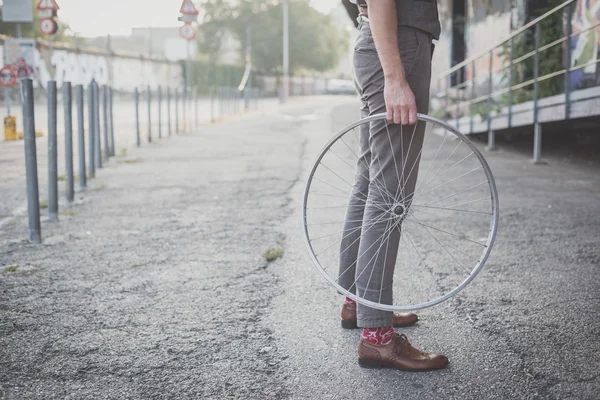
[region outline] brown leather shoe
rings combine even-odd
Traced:
[[[347,329],[357,329],[357,317],[356,306],[348,304],[344,304],[341,314],[341,324],[342,328]],[[411,313],[407,313],[403,314],[394,314],[393,319],[393,327],[406,327],[414,325],[418,320],[418,315]]]
[[[422,372],[445,368],[449,363],[448,358],[443,355],[423,352],[413,347],[404,335],[395,334],[394,339],[387,345],[375,345],[361,339],[358,350],[359,362],[360,366],[366,368],[394,368],[411,372]]]

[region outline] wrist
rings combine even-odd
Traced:
[[[386,82],[401,83],[405,82],[405,78],[404,71],[402,70],[396,70],[394,71],[384,71],[384,78]]]

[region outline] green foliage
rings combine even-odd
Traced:
[[[210,60],[216,60],[222,48],[223,40],[229,32],[240,44],[240,59],[244,60],[245,48],[249,32],[251,37],[253,66],[261,73],[270,74],[282,72],[283,51],[282,47],[283,27],[282,23],[283,7],[280,1],[270,1],[258,2],[251,0],[204,0],[201,7],[206,11],[204,22],[200,27],[199,50],[208,54]],[[334,67],[345,52],[347,41],[347,35],[337,29],[331,17],[320,13],[311,7],[308,0],[289,0],[290,41],[290,69],[292,73],[303,69],[325,71]]]
[[[563,28],[563,11],[558,11],[540,22],[540,47],[559,39],[564,35]],[[563,60],[563,48],[560,43],[539,53],[539,77],[564,69]],[[514,38],[513,49],[513,59],[517,59],[535,50],[535,25]],[[534,78],[535,57],[532,56],[515,65],[512,86]],[[538,98],[547,97],[562,93],[563,89],[563,74],[538,82]],[[513,93],[513,104],[518,104],[533,99],[533,83]],[[506,42],[499,53],[506,65],[510,62],[510,43]],[[550,0],[548,6],[537,11],[536,17],[561,4],[563,0]],[[503,80],[508,85],[509,68],[506,68]],[[505,94],[500,102],[505,106],[508,98]]]
[[[27,38],[41,38],[50,39],[41,33],[40,28],[40,19],[35,8],[38,2],[35,0],[30,0],[34,6],[34,19],[33,23],[21,23],[21,29],[22,37]],[[59,28],[57,32],[52,38],[54,41],[72,43],[73,39],[69,26],[58,18],[57,21]],[[17,36],[17,28],[15,23],[4,23],[0,17],[0,34],[15,37]],[[2,14],[1,5],[0,7],[0,15]]]

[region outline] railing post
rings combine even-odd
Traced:
[[[199,103],[198,87],[195,87],[194,90],[194,97],[195,117],[195,124],[196,130],[199,126],[199,118],[198,101]]]
[[[489,63],[489,68],[488,97],[487,102],[488,108],[487,113],[488,143],[487,150],[491,151],[495,150],[495,135],[492,129],[492,123],[491,119],[493,99],[492,100],[493,84],[493,50],[494,49],[490,50]]]
[[[113,92],[113,88],[109,87],[109,100],[110,122],[110,127],[111,145],[111,149],[110,154],[113,158],[115,155],[115,146],[114,125],[114,116],[113,111],[114,113]]]
[[[72,105],[72,87],[71,82],[63,82],[63,101],[64,109],[65,131],[65,157],[66,179],[67,186],[66,189],[66,197],[68,202],[72,203],[74,199],[74,178],[73,155]]]
[[[210,104],[211,116],[211,123],[214,123],[215,121],[215,106],[214,102],[215,92],[215,88],[213,87],[211,87],[209,91]]]
[[[84,108],[84,89],[82,84],[76,86],[76,105],[77,109],[78,131],[78,143],[79,165],[79,185],[81,189],[87,187],[85,144]]]
[[[57,141],[57,86],[56,81],[49,81],[48,84],[48,166],[48,213],[50,221],[58,221],[58,169],[57,164],[58,160]]]
[[[188,98],[187,87],[184,85],[182,92],[182,111],[183,121],[182,119],[183,124],[182,129],[182,133],[186,133],[187,131],[187,112],[186,107],[187,109]]]
[[[157,92],[158,108],[158,138],[161,139],[162,137],[162,87],[158,86]]]
[[[171,112],[171,88],[167,86],[167,115],[168,131],[168,135],[170,136],[172,135],[172,131]]]
[[[102,96],[103,118],[104,142],[104,156],[107,161],[110,157],[110,149],[109,134],[110,136],[109,130],[108,107],[108,89],[107,85],[102,85]]]
[[[94,126],[94,98],[93,81],[88,86],[88,120],[89,142],[89,173],[90,178],[95,178],[95,149]]]
[[[536,164],[541,162],[542,138],[541,126],[539,122],[538,111],[539,84],[538,80],[539,76],[539,62],[540,30],[540,23],[535,24],[535,45],[534,68],[534,138],[533,161]]]
[[[509,79],[508,83],[509,87],[508,98],[508,128],[512,127],[512,114],[513,94],[513,90],[512,88],[514,80],[514,67],[513,63],[514,57],[514,39],[515,38],[511,37],[510,42],[510,46],[509,55],[510,59],[509,72]]]
[[[175,88],[175,133],[178,134],[179,132],[179,88]]]
[[[473,112],[471,109],[473,104],[472,101],[476,96],[476,76],[475,61],[474,59],[471,63],[471,101],[469,104],[470,126],[470,132],[472,135],[473,131]]]
[[[151,112],[152,112],[151,105],[152,98],[151,88],[149,84],[147,87],[147,97],[148,117],[148,143],[152,142],[152,127]]]
[[[139,89],[136,87],[134,91],[135,115],[136,113],[136,140],[137,148],[141,146],[140,122],[139,111]]]
[[[99,85],[95,80],[93,85],[94,103],[94,132],[96,156],[96,164],[99,169],[103,168],[102,151],[101,137],[100,124],[100,108]]]
[[[568,120],[570,119],[571,104],[571,87],[570,80],[571,58],[572,58],[571,51],[572,20],[573,4],[569,4],[565,10],[567,22],[567,29],[566,52],[566,69],[564,77],[565,105],[565,119]]]
[[[29,242],[35,244],[41,243],[41,228],[38,181],[37,161],[35,127],[34,109],[33,80],[24,78],[21,82],[21,94],[23,115],[24,141],[26,169],[26,176],[28,216]]]

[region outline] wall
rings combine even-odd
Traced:
[[[168,86],[183,86],[183,68],[181,64],[158,59],[146,59],[129,55],[113,54],[99,51],[77,50],[64,45],[58,46],[51,50],[46,44],[38,42],[37,47],[34,51],[33,57],[35,76],[35,86],[46,89],[47,83],[54,76],[59,88],[64,81],[69,81],[73,84],[87,84],[94,78],[100,85],[107,84],[119,91],[131,91],[135,88],[148,85],[155,88],[159,85]],[[0,50],[4,55],[4,45]]]

